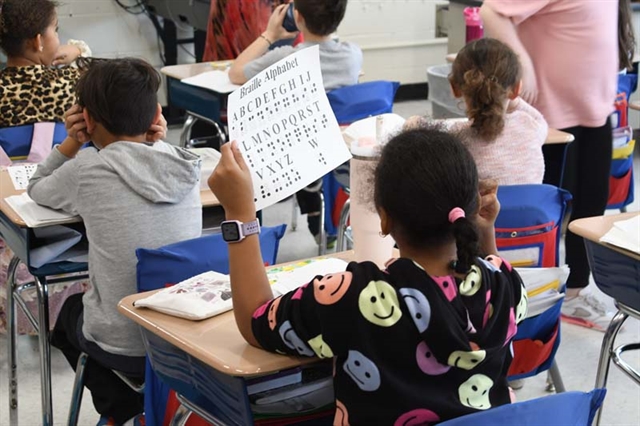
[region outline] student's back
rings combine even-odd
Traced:
[[[314,45],[319,45],[321,69],[325,90],[329,91],[341,87],[356,84],[362,67],[362,53],[359,47],[352,43],[335,41],[331,36],[336,30],[345,15],[347,0],[294,0],[294,13],[296,25],[303,35],[305,41],[296,47],[284,46],[268,51],[272,43],[293,36],[281,27],[288,5],[279,6],[274,12],[270,19],[267,29],[253,44],[240,54],[230,69],[230,78],[234,83],[241,84],[247,81],[263,70],[296,51]]]
[[[151,144],[128,142],[116,142],[99,151],[94,148],[86,148],[73,160],[64,165],[67,170],[55,181],[38,183],[40,176],[48,176],[65,158],[57,151],[53,151],[51,157],[39,167],[32,180],[29,191],[31,197],[39,203],[78,213],[84,221],[89,243],[89,267],[91,286],[82,300],[85,306],[83,333],[88,340],[95,342],[107,352],[131,356],[143,356],[145,352],[138,327],[116,312],[117,303],[124,297],[136,292],[136,248],[155,248],[199,236],[202,228],[199,189],[199,175],[200,161],[196,155],[162,142]]]
[[[496,40],[484,38],[473,42],[465,46],[456,57],[449,80],[456,97],[462,98],[466,104],[469,122],[454,126],[453,131],[460,131],[462,139],[477,163],[479,179],[495,179],[501,185],[528,184],[541,184],[544,176],[544,159],[542,153],[542,147],[548,134],[548,126],[541,113],[518,97],[521,85],[521,67],[517,56],[508,46]]]

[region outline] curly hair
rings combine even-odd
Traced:
[[[304,18],[306,27],[312,34],[320,36],[326,36],[331,34],[336,31],[346,12],[347,0],[294,0],[294,7],[300,14]]]
[[[471,127],[483,140],[492,141],[501,133],[504,127],[505,103],[512,89],[517,85],[521,78],[521,66],[517,56],[513,50],[505,44],[497,40],[489,38],[483,38],[467,44],[456,56],[449,79],[451,85],[462,93],[467,103],[467,114],[472,121]]]
[[[13,57],[20,56],[24,53],[26,41],[44,33],[49,25],[51,25],[55,19],[57,2],[53,0],[0,0],[0,47],[5,52],[8,57]]]
[[[479,239],[474,223],[469,219],[478,209],[478,178],[475,160],[456,135],[430,127],[404,131],[393,138],[383,148],[380,160],[375,172],[374,199],[376,207],[384,210],[392,222],[392,233],[395,239],[415,249],[436,248],[453,239],[456,243],[458,260],[455,271],[463,273],[468,271],[479,251]],[[449,214],[454,207],[464,209],[466,217],[450,222]]]

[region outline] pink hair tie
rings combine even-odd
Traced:
[[[465,214],[464,210],[458,207],[457,207],[455,208],[454,208],[450,211],[448,216],[449,222],[453,224],[455,222],[459,219],[461,218],[465,218]]]

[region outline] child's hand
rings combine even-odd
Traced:
[[[255,219],[255,207],[251,174],[235,141],[221,145],[221,158],[216,168],[208,180],[209,187],[219,200],[225,211],[227,218],[236,220],[247,221]]]
[[[283,22],[286,15],[289,4],[281,4],[275,8],[272,14],[269,19],[265,35],[271,43],[284,39],[288,39],[296,37],[297,33],[291,33],[286,30],[283,26]]]
[[[90,137],[86,130],[87,126],[80,106],[76,104],[64,113],[65,122],[65,126],[68,136],[81,145],[90,141]]]
[[[160,114],[157,122],[152,124],[146,134],[146,140],[151,143],[159,141],[165,138],[167,133],[167,122],[163,115]]]
[[[487,179],[479,181],[479,192],[480,204],[476,222],[477,225],[480,230],[485,230],[489,229],[493,232],[494,224],[500,210],[500,204],[497,195],[498,184],[496,180]]]
[[[60,65],[69,65],[75,61],[81,54],[82,52],[78,46],[68,44],[59,46],[54,60],[51,64],[55,66]]]

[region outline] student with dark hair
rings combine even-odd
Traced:
[[[314,45],[319,45],[320,55],[320,64],[324,87],[328,91],[342,87],[357,84],[362,65],[362,52],[357,45],[346,42],[338,42],[332,38],[332,34],[336,31],[346,12],[347,0],[293,0],[295,24],[303,36],[304,42],[295,47],[289,46],[282,46],[269,51],[272,44],[281,40],[295,37],[296,33],[290,33],[284,29],[283,24],[289,4],[283,4],[276,7],[269,20],[266,30],[236,58],[228,72],[232,83],[243,84],[263,70],[298,50]],[[322,183],[318,181],[295,194],[302,214],[307,214],[308,228],[319,243],[321,201],[319,193]]]
[[[158,73],[150,64],[138,59],[127,58],[93,62],[77,83],[77,95],[86,127],[85,131],[96,146],[80,150],[82,142],[73,138],[73,133],[40,164],[28,187],[28,193],[36,203],[56,209],[79,214],[85,223],[89,245],[89,273],[91,284],[89,291],[68,298],[61,311],[52,334],[52,345],[61,349],[74,369],[80,352],[89,354],[85,384],[92,394],[94,406],[103,419],[101,424],[123,424],[143,411],[143,398],[120,380],[111,370],[136,378],[144,377],[144,347],[137,326],[117,313],[117,303],[124,297],[136,292],[136,248],[155,248],[199,236],[202,228],[202,214],[199,191],[200,159],[192,153],[160,141],[155,143],[147,142],[147,131],[162,113],[156,94],[162,80]]]
[[[384,148],[375,173],[375,206],[380,215],[382,232],[394,236],[401,257],[388,263],[383,272],[372,262],[350,263],[346,271],[315,278],[298,289],[274,299],[262,262],[258,237],[254,234],[229,246],[231,284],[234,301],[234,315],[240,331],[249,344],[282,354],[334,358],[334,386],[337,410],[334,424],[429,424],[509,403],[510,395],[506,377],[511,360],[510,343],[517,330],[517,323],[526,316],[527,300],[521,279],[509,264],[497,256],[494,232],[494,222],[499,210],[495,187],[479,189],[474,159],[454,135],[436,130],[418,129],[404,132],[391,139]],[[256,218],[250,172],[237,146],[223,145],[221,162],[209,179],[209,185],[224,207],[228,219],[249,222]]]
[[[73,93],[75,84],[80,75],[79,69],[68,66],[81,56],[91,56],[91,51],[83,41],[69,40],[68,45],[60,45],[57,32],[58,21],[55,1],[47,0],[0,0],[0,46],[7,56],[7,67],[0,71],[0,127],[17,126],[39,122],[61,122],[65,111],[73,105]]]

